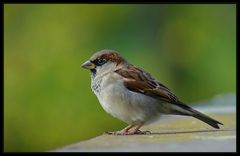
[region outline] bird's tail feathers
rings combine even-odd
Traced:
[[[176,115],[182,115],[191,116],[196,118],[204,122],[217,129],[219,129],[219,125],[218,124],[224,125],[222,123],[214,119],[213,119],[210,117],[186,105],[181,102],[174,106],[175,109],[172,111],[174,111]]]

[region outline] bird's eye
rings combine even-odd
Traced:
[[[107,60],[106,59],[98,58],[96,61],[96,65],[99,66],[100,66],[107,62]]]

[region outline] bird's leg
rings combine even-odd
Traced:
[[[145,124],[142,123],[138,125],[129,125],[123,129],[119,131],[113,132],[106,132],[107,134],[112,135],[127,135],[142,134],[147,134],[147,133],[151,134],[151,132],[149,131],[142,131],[138,130]],[[134,127],[135,127],[137,128],[133,128],[135,129],[131,131],[128,131]]]
[[[128,134],[130,129],[134,127],[136,125],[129,125],[123,129],[119,131],[113,132],[106,132],[107,134],[114,135],[124,135]]]
[[[137,125],[135,129],[133,131],[129,132],[128,131],[128,135],[140,134],[144,134],[151,133],[150,131],[142,131],[138,130],[145,124],[142,123],[138,125]]]

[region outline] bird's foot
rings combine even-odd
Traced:
[[[151,132],[149,131],[142,131],[139,130],[135,131],[121,131],[109,132],[105,132],[106,134],[113,135],[140,135],[147,134],[151,134]]]
[[[121,130],[121,131],[107,132],[105,132],[105,134],[112,135],[126,135],[130,132],[129,131],[125,131]]]
[[[151,134],[151,132],[149,131],[142,131],[138,130],[133,134],[140,134],[138,135],[147,134]]]

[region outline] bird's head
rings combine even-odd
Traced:
[[[92,55],[89,60],[88,60],[80,66],[83,68],[91,70],[91,71],[94,76],[97,74],[103,74],[116,70],[116,69],[118,66],[123,64],[126,63],[126,60],[118,54],[119,53],[113,50],[109,50],[106,49],[99,51]]]

